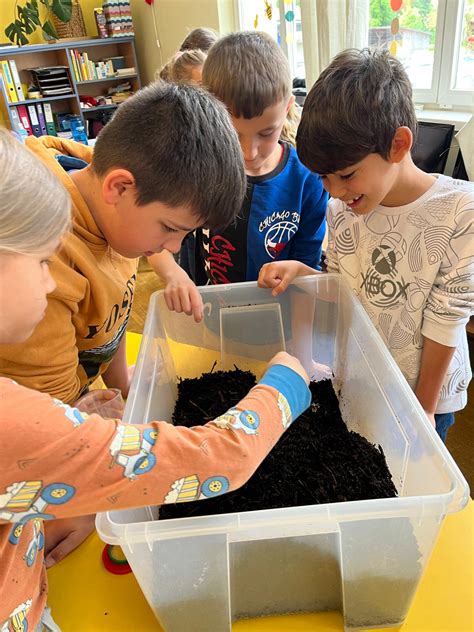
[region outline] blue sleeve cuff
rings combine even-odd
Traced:
[[[264,384],[273,387],[285,397],[290,407],[292,415],[292,420],[294,420],[308,408],[311,402],[311,392],[302,377],[294,371],[286,366],[282,365],[272,365],[266,372],[258,384]]]

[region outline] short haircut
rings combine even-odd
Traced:
[[[349,49],[336,56],[331,63],[321,74],[306,98],[296,140],[298,156],[304,165],[313,171],[322,174],[334,173],[357,163],[370,154],[377,153],[385,159],[389,158],[392,141],[397,128],[404,126],[410,128],[415,139],[417,131],[417,120],[413,103],[411,83],[401,63],[385,50],[377,49],[373,50],[367,49]]]
[[[204,27],[200,27],[192,30],[183,41],[180,48],[181,51],[198,49],[207,52],[215,43],[218,39],[217,34],[212,29]]]
[[[97,176],[104,176],[112,168],[123,168],[131,172],[136,181],[137,194],[136,201],[140,206],[159,201],[171,207],[184,206],[200,219],[202,225],[212,229],[222,228],[232,222],[240,209],[245,193],[246,183],[239,141],[228,113],[220,102],[205,91],[196,87],[166,83],[160,80],[139,91],[121,105],[113,119],[104,127],[97,139],[92,160],[92,167]]]
[[[12,254],[35,255],[41,254],[64,234],[70,228],[71,210],[71,201],[66,189],[49,168],[15,138],[12,133],[0,128],[0,163],[2,167],[0,171],[0,254]]]
[[[201,67],[204,65],[206,58],[206,53],[199,49],[192,50],[187,50],[178,54],[170,68],[169,75],[169,80],[178,83],[188,83],[192,81],[192,70],[197,67]]]
[[[228,107],[233,116],[249,119],[261,116],[265,109],[291,97],[291,76],[288,61],[274,39],[265,33],[253,31],[232,33],[220,39],[210,50],[203,69],[203,84]]]

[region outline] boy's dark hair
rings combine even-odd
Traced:
[[[181,44],[180,51],[200,49],[199,50],[206,52],[213,46],[218,39],[217,34],[211,29],[203,27],[199,27],[192,30],[186,37]]]
[[[367,49],[349,49],[336,56],[331,63],[321,74],[306,98],[296,140],[298,156],[304,165],[313,171],[322,174],[330,174],[353,165],[372,153],[380,154],[384,159],[388,159],[393,138],[398,127],[407,126],[416,138],[417,120],[413,103],[411,83],[401,63],[385,50],[377,49],[373,50]]]
[[[262,32],[235,32],[222,38],[210,50],[203,68],[203,83],[211,93],[223,101],[234,116],[249,119],[260,116],[267,107],[274,105],[291,96],[291,76],[288,61],[276,42],[272,37]]]
[[[121,105],[113,119],[107,124],[97,138],[92,161],[92,168],[97,175],[104,176],[111,168],[123,168],[129,170],[136,180],[138,206],[158,201],[173,207],[184,206],[200,219],[203,225],[212,229],[222,228],[232,222],[239,211],[245,194],[246,183],[239,141],[225,107],[216,99],[201,89],[185,85],[168,84],[161,81],[141,90]]]

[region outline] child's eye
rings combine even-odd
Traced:
[[[353,176],[355,172],[351,172],[351,173],[339,176],[341,177],[341,179],[345,180],[349,179]]]
[[[267,138],[265,137],[270,137],[274,132],[276,130],[269,130],[271,131],[267,131],[259,133],[260,137]]]
[[[47,259],[41,260],[41,265],[45,265],[49,267],[49,266],[51,262],[51,260]]]
[[[162,224],[164,230],[169,233],[173,233],[180,232],[176,229],[174,229],[166,225]]]

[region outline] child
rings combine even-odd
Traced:
[[[49,396],[21,386],[7,378],[0,378],[0,461],[2,465],[0,473],[0,629],[18,629],[14,623],[21,617],[22,630],[48,629],[59,630],[46,610],[47,578],[44,563],[44,521],[97,511],[175,502],[173,483],[192,473],[201,481],[202,498],[238,488],[248,479],[284,431],[285,427],[309,405],[310,398],[307,377],[298,361],[284,352],[274,358],[260,383],[224,418],[193,429],[179,428],[165,422],[128,426],[117,421],[83,413]],[[45,314],[47,293],[54,291],[55,283],[48,268],[48,260],[62,244],[63,234],[69,224],[69,195],[48,168],[4,130],[0,130],[0,291],[2,297],[15,295],[15,300],[1,301],[0,343],[24,342]],[[121,455],[116,449],[121,437],[132,432],[138,435],[147,458],[138,456],[133,468],[117,459],[111,464],[111,456]],[[248,434],[233,427],[233,423],[245,410],[259,419],[258,432]]]
[[[262,264],[277,259],[296,259],[313,267],[319,266],[322,241],[324,237],[327,197],[319,177],[302,166],[292,145],[279,140],[288,112],[295,102],[291,92],[291,80],[288,62],[274,40],[263,32],[238,32],[218,40],[210,50],[203,71],[203,84],[227,106],[240,140],[247,177],[247,194],[239,216],[233,224],[224,230],[197,230],[195,251],[182,249],[181,269],[168,252],[152,257],[151,264],[166,283],[165,296],[169,308],[193,315],[196,321],[202,320],[202,300],[194,284],[216,284],[256,280]],[[209,177],[209,185],[215,185]]]
[[[178,83],[184,83],[192,85],[202,85],[202,71],[204,63],[206,59],[206,53],[198,49],[192,50],[179,51],[163,68],[159,73],[155,74],[155,79],[164,79],[162,80]]]
[[[155,79],[161,79],[165,81],[179,81],[189,83],[189,75],[183,76],[183,72],[180,70],[181,66],[188,68],[201,66],[201,76],[198,78],[202,79],[202,68],[207,52],[218,39],[217,35],[212,29],[201,27],[192,30],[183,41],[177,53],[173,55],[161,69],[155,73]],[[192,53],[191,58],[187,55],[179,62],[177,73],[182,76],[178,79],[172,76],[172,70],[181,55],[188,52]],[[191,77],[191,81],[195,81],[197,77]],[[199,59],[203,60],[198,64]],[[193,70],[196,76],[197,71]],[[200,84],[200,81],[195,82]]]
[[[474,307],[474,186],[445,176],[424,173],[413,164],[410,152],[417,127],[410,82],[401,64],[384,50],[346,50],[337,56],[316,82],[306,100],[297,137],[298,154],[305,165],[322,176],[325,187],[333,199],[328,210],[329,244],[327,252],[328,272],[339,272],[345,277],[362,303],[441,438],[445,440],[448,429],[454,422],[454,412],[463,408],[467,400],[466,390],[471,378],[466,332],[466,326]],[[315,273],[297,261],[269,264],[260,271],[259,285],[273,288],[273,295],[280,294],[297,275]]]
[[[138,257],[167,249],[177,253],[185,234],[204,224],[214,229],[233,220],[241,205],[244,193],[245,179],[238,140],[225,108],[213,97],[198,89],[160,82],[142,90],[122,104],[113,119],[99,135],[94,151],[80,144],[51,137],[29,138],[26,145],[61,179],[71,196],[73,204],[72,231],[65,237],[62,249],[52,259],[50,267],[58,285],[49,297],[45,318],[26,342],[4,346],[0,351],[1,373],[24,385],[47,393],[69,404],[74,403],[100,374],[107,386],[119,388],[125,398],[131,382],[125,358],[125,332],[134,294]]]

